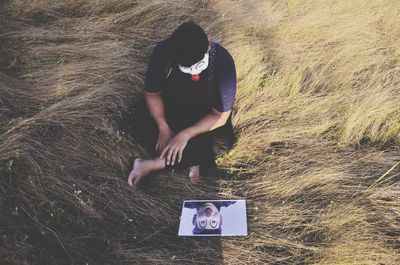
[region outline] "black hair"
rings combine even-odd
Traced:
[[[172,34],[170,38],[171,44],[171,54],[174,61],[184,66],[190,66],[199,61],[203,58],[208,49],[209,44],[207,35],[203,29],[199,25],[192,21],[188,21],[180,25]]]

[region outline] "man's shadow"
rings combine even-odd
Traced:
[[[192,183],[187,175],[189,171],[183,169],[172,172],[167,170],[152,173],[143,179],[138,186],[139,189],[150,197],[168,204],[169,212],[173,212],[173,216],[168,216],[168,221],[156,234],[141,242],[141,246],[135,246],[144,248],[157,246],[160,251],[170,253],[171,259],[178,264],[223,264],[221,236],[178,236],[178,231],[183,204],[183,200],[211,200],[224,199],[218,194],[220,190],[218,180],[218,176],[222,172],[216,168],[202,169],[200,180],[196,183]],[[143,149],[148,157],[144,158],[152,158],[158,155],[154,148],[158,134],[158,130],[155,123],[148,110],[144,101],[139,101],[136,106],[136,111],[132,115],[131,128],[128,129],[138,145]]]

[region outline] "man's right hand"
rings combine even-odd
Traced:
[[[159,128],[159,133],[155,149],[161,154],[164,148],[174,136],[175,135],[171,129],[170,130],[169,126],[167,126]]]

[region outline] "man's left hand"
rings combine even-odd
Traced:
[[[165,147],[162,152],[160,156],[161,159],[166,158],[166,164],[169,165],[174,165],[177,157],[178,159],[178,163],[182,160],[183,151],[186,146],[189,139],[189,135],[183,132],[179,132],[175,137],[173,137]]]

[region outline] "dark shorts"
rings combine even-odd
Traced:
[[[184,168],[194,165],[198,165],[208,167],[216,167],[215,160],[219,157],[227,153],[233,146],[235,142],[235,137],[231,119],[231,115],[227,120],[226,124],[209,132],[203,133],[196,136],[189,140],[183,152],[181,163],[176,163],[172,166],[166,164],[166,168],[171,170],[175,169]],[[142,136],[140,140],[143,145],[151,154],[154,157],[159,155],[155,148],[158,136],[158,128],[151,116],[143,123],[143,129],[145,133]],[[179,133],[179,131],[174,131],[174,133]]]

